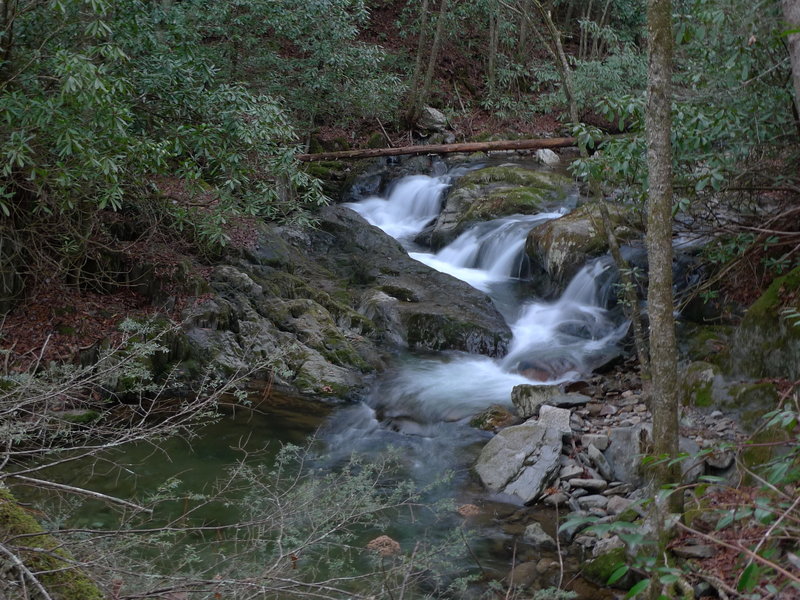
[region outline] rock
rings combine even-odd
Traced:
[[[624,565],[628,562],[625,549],[621,547],[617,547],[597,556],[594,560],[584,561],[581,565],[581,573],[589,580],[601,586],[607,585],[608,579],[619,567]],[[629,575],[612,585],[621,589],[628,589],[632,586],[633,581]]]
[[[589,258],[604,254],[608,248],[607,236],[601,226],[602,220],[597,203],[588,203],[557,219],[552,220],[532,229],[528,236],[526,244],[526,253],[533,265],[539,265],[560,288],[566,285]],[[609,211],[612,223],[616,228],[625,224],[635,226],[635,221],[625,209],[617,205],[609,206]],[[630,230],[623,235],[629,238],[639,235]]]
[[[607,449],[609,444],[609,439],[607,435],[601,434],[584,434],[581,438],[581,442],[582,446],[586,448],[590,445],[592,445],[599,450],[603,451]]]
[[[592,553],[593,557],[596,557],[607,554],[617,549],[624,549],[626,544],[622,541],[617,535],[598,540],[594,546]]]
[[[540,408],[538,422],[549,429],[553,429],[566,435],[571,433],[570,418],[570,411],[563,409],[553,407],[548,405],[545,405]]]
[[[609,514],[615,515],[623,512],[629,508],[633,501],[618,495],[608,496],[608,502],[605,508]]]
[[[712,406],[714,399],[714,385],[721,372],[720,368],[712,363],[697,361],[682,368],[678,378],[682,404],[702,408]]]
[[[596,448],[593,444],[589,444],[587,450],[587,454],[600,473],[602,477],[608,480],[614,479],[614,473],[611,466],[608,461],[600,450]]]
[[[705,456],[705,462],[710,468],[722,471],[729,469],[733,464],[736,456],[732,450],[721,450]]]
[[[468,518],[478,516],[482,513],[479,507],[473,504],[466,504],[459,506],[455,511],[464,518]]]
[[[419,130],[442,132],[447,128],[447,118],[442,112],[429,106],[422,107],[420,117],[417,119],[416,126]]]
[[[633,485],[626,483],[611,486],[603,492],[606,496],[617,495],[627,495],[633,491]]]
[[[457,179],[445,199],[443,207],[429,235],[430,243],[436,250],[451,242],[471,224],[514,214],[536,214],[550,207],[562,205],[574,188],[574,183],[568,178],[556,172],[531,169],[515,165],[500,165],[474,170]]]
[[[682,476],[684,483],[695,483],[704,473],[704,459],[696,457],[700,451],[698,444],[693,440],[681,437],[679,440],[679,451],[688,455],[681,463]]]
[[[670,548],[672,553],[679,557],[693,559],[703,559],[715,557],[717,553],[717,546],[702,544],[704,545],[688,545],[674,546]]]
[[[597,494],[593,494],[582,497],[578,499],[578,503],[582,510],[586,510],[593,508],[598,508],[605,509],[608,503],[608,498],[605,496]]]
[[[760,298],[749,307],[734,334],[731,346],[731,371],[757,378],[768,378],[777,377],[792,380],[800,379],[800,327],[794,325],[794,320],[782,316],[782,310],[787,309],[800,311],[800,265],[783,276],[776,278]]]
[[[585,511],[579,510],[573,512],[570,516],[570,520],[560,526],[558,533],[559,537],[569,544],[578,533],[592,524],[591,520],[581,521],[577,520],[580,517],[588,517],[589,513]],[[573,516],[576,520],[572,521]]]
[[[550,429],[530,419],[527,423],[502,429],[483,449],[474,468],[484,484],[489,490],[515,495],[525,503],[534,502],[554,478],[558,469],[562,442],[562,435],[560,431]]]
[[[568,480],[569,485],[574,488],[582,488],[587,490],[602,491],[608,487],[608,483],[602,479],[585,479],[576,478]]]
[[[544,404],[560,408],[572,408],[584,405],[591,401],[591,397],[578,393],[567,393],[563,394],[557,394],[545,400]]]
[[[557,492],[552,494],[551,494],[544,497],[543,502],[546,505],[555,507],[564,505],[568,502],[569,498],[565,493],[561,492]]]
[[[386,535],[382,535],[368,542],[366,548],[377,553],[381,556],[386,557],[391,556],[399,553],[401,549],[400,544],[395,540]]]
[[[518,424],[520,420],[517,416],[513,414],[505,407],[498,405],[493,405],[473,417],[470,421],[470,426],[487,431],[494,431],[512,425]]]
[[[539,573],[537,569],[537,561],[528,561],[514,566],[504,580],[509,587],[528,588],[539,579]]]
[[[604,404],[599,411],[599,416],[611,416],[617,414],[619,409],[615,406],[611,404]]]
[[[541,406],[546,403],[552,398],[560,394],[559,387],[554,385],[542,385],[522,384],[513,387],[511,395],[511,399],[520,417],[527,419],[538,414]]]
[[[560,157],[553,151],[549,149],[538,149],[535,155],[537,160],[541,163],[545,165],[550,166],[558,165],[561,161]]]
[[[589,495],[589,493],[586,489],[582,488],[576,488],[571,491],[571,498],[575,500],[577,500],[585,496]],[[580,504],[579,507],[580,509]]]
[[[646,481],[641,466],[641,459],[652,448],[651,435],[651,425],[642,424],[635,427],[616,427],[609,429],[608,433],[610,444],[604,455],[612,469],[613,479],[629,483],[636,487],[641,486]]]
[[[551,551],[556,549],[556,542],[552,537],[543,530],[541,524],[535,522],[527,526],[523,535],[523,540],[537,550]]]
[[[559,473],[559,477],[562,479],[570,479],[578,477],[584,475],[584,467],[580,465],[574,463],[563,467],[562,468]]]

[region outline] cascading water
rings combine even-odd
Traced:
[[[515,385],[534,382],[556,383],[574,380],[618,354],[617,344],[628,329],[620,315],[607,309],[613,275],[609,261],[600,259],[581,268],[558,301],[552,302],[535,301],[511,306],[503,290],[524,275],[524,244],[530,229],[565,212],[548,212],[535,215],[517,215],[475,225],[438,253],[410,252],[411,257],[487,292],[509,321],[514,335],[509,354],[503,361],[451,351],[434,356],[408,356],[378,379],[365,403],[338,411],[323,433],[330,446],[345,454],[355,450],[377,450],[388,445],[402,447],[417,477],[466,464],[458,449],[484,438],[485,434],[466,425],[469,418],[492,404],[510,405],[511,390]],[[386,199],[372,198],[348,205],[372,223],[406,244],[438,215],[444,191],[451,177],[412,176],[397,181]]]

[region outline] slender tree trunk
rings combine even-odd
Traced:
[[[800,33],[790,33],[787,40],[792,70],[792,77],[794,90],[796,113],[800,116]],[[800,0],[781,0],[784,19],[788,26],[789,30],[797,30],[800,26]]]
[[[678,418],[677,355],[672,287],[672,161],[671,138],[671,87],[673,44],[671,13],[671,0],[648,0],[649,73],[646,118],[647,156],[649,185],[647,219],[647,248],[649,267],[648,308],[650,320],[651,409],[653,416],[654,454],[658,456],[676,457],[678,453]],[[656,468],[656,485],[661,486],[680,482],[680,464],[670,467],[662,461]],[[674,493],[670,495],[669,507],[671,512],[680,512],[682,508],[682,494]]]
[[[413,123],[414,113],[418,104],[419,85],[422,78],[423,55],[428,45],[428,41],[430,29],[428,22],[428,8],[429,4],[428,0],[423,0],[422,6],[420,11],[418,44],[414,68],[409,86],[409,91],[406,103],[404,119],[410,127]]]
[[[487,67],[487,78],[490,91],[494,91],[496,83],[496,63],[498,48],[498,38],[499,20],[496,10],[490,7],[489,24],[489,41]]]
[[[440,0],[440,6],[435,33],[431,47],[429,58],[424,81],[418,98],[418,102],[413,116],[415,121],[418,116],[423,103],[426,102],[430,91],[444,33],[444,25],[446,21],[447,13],[448,0]]]

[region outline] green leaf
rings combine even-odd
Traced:
[[[614,571],[608,579],[607,582],[608,585],[612,585],[623,577],[627,574],[629,570],[629,566],[623,564]]]
[[[625,599],[633,598],[634,597],[646,589],[647,589],[650,583],[650,579],[644,579],[636,584],[629,590],[625,596]]]
[[[737,586],[737,591],[752,591],[758,583],[760,571],[756,563],[750,563],[744,570],[738,581]]]

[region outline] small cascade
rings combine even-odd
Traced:
[[[402,177],[391,187],[387,198],[373,197],[357,202],[345,204],[368,221],[396,239],[408,238],[420,232],[440,211],[442,194],[449,184],[448,176],[432,177],[421,175]]]

